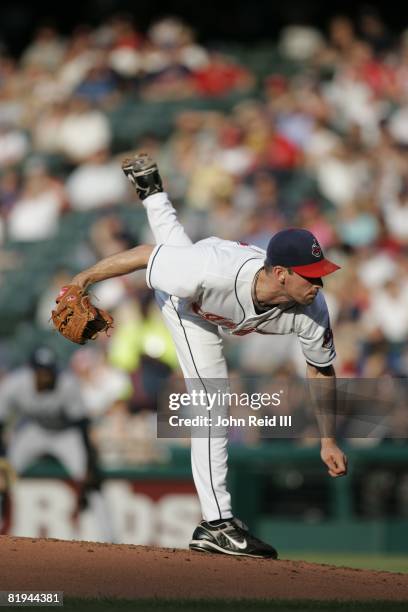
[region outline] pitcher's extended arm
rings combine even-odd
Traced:
[[[328,468],[329,476],[336,477],[347,474],[347,457],[337,445],[335,437],[336,403],[336,379],[334,367],[330,366],[323,368],[319,368],[308,363],[307,366],[307,377],[311,380],[310,391],[310,396],[314,404],[318,424],[321,436],[321,458]],[[312,379],[319,380],[318,385],[313,385]]]
[[[79,273],[73,278],[72,283],[78,285],[84,289],[93,284],[110,278],[127,274],[146,268],[151,254],[154,249],[152,245],[140,245],[140,246],[121,252],[101,260],[91,267]]]

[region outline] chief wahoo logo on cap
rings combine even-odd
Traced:
[[[312,255],[317,258],[320,258],[322,254],[321,248],[316,239],[314,239],[312,246]]]

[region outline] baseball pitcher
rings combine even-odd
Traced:
[[[177,217],[176,212],[163,188],[157,165],[145,153],[123,161],[123,170],[135,188],[146,209],[149,223],[156,242],[156,246],[142,245],[107,258],[77,275],[72,282],[82,296],[90,284],[146,268],[146,283],[155,293],[156,299],[174,340],[179,360],[189,391],[193,381],[213,379],[227,380],[228,376],[219,328],[230,334],[243,335],[253,332],[265,334],[297,334],[307,365],[307,377],[326,382],[335,402],[335,374],[333,366],[335,355],[326,303],[320,290],[323,285],[321,278],[339,267],[326,259],[316,238],[308,231],[301,229],[283,230],[272,237],[266,251],[256,247],[213,237],[193,244]],[[190,548],[198,551],[267,558],[277,558],[277,550],[252,535],[243,523],[233,516],[230,495],[226,487],[227,467],[227,438],[211,436],[211,425],[206,438],[192,438],[191,445],[193,475],[201,506],[203,519],[193,533]],[[332,477],[343,476],[347,470],[346,457],[338,447],[334,438],[323,434],[321,441],[321,456]],[[62,334],[65,323],[61,318],[60,325]]]

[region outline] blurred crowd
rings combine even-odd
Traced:
[[[273,233],[287,226],[302,226],[315,233],[328,256],[343,268],[324,282],[337,351],[336,371],[339,378],[407,376],[408,368],[408,31],[390,32],[381,17],[371,8],[356,23],[344,16],[334,16],[324,34],[311,27],[294,25],[283,29],[278,40],[270,42],[270,69],[266,77],[231,55],[200,45],[188,24],[175,17],[158,20],[143,34],[128,15],[115,16],[95,29],[81,24],[65,39],[50,24],[41,27],[18,60],[3,52],[0,63],[0,271],[19,266],[19,247],[58,237],[68,213],[101,212],[91,224],[86,239],[72,249],[71,262],[78,270],[103,257],[152,239],[145,221],[134,234],[115,212],[121,204],[136,210],[137,202],[120,170],[120,161],[129,151],[115,150],[110,113],[131,99],[144,102],[185,101],[168,137],[163,139],[146,129],[144,137],[132,140],[133,148],[150,153],[158,162],[165,185],[194,241],[212,235],[265,246]],[[163,456],[163,446],[147,449],[146,440],[153,438],[158,382],[178,375],[174,348],[142,276],[137,274],[104,282],[94,290],[100,305],[112,311],[116,325],[111,337],[75,352],[69,364],[79,378],[89,410],[99,424],[95,436],[106,463],[135,462]],[[268,337],[254,334],[224,341],[234,375],[303,376],[305,365],[295,336]],[[72,271],[58,268],[38,301],[33,323],[47,334],[53,299]],[[238,92],[242,98],[228,111],[218,110],[215,100]],[[213,110],[189,110],[189,101],[201,97],[215,101]]]

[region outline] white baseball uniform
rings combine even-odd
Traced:
[[[257,315],[252,298],[252,286],[255,275],[263,266],[266,255],[265,251],[257,247],[211,237],[193,244],[180,223],[166,193],[157,193],[144,200],[150,226],[157,245],[150,257],[146,273],[146,280],[149,287],[155,290],[156,298],[174,340],[180,364],[189,390],[193,380],[227,379],[227,367],[218,328],[230,334],[243,335],[253,332],[265,334],[297,334],[306,360],[312,365],[323,367],[330,365],[335,360],[335,351],[330,328],[329,316],[325,300],[320,292],[311,305],[303,306],[294,302],[275,306]],[[227,437],[211,437],[211,427],[206,438],[192,438],[192,469],[204,519],[208,521],[232,517],[230,496],[226,487],[227,465]]]

